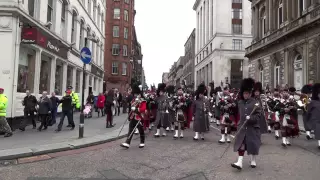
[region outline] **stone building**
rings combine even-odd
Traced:
[[[85,99],[90,92],[97,94],[103,90],[103,76],[104,72],[103,65],[105,30],[105,22],[106,6],[105,1],[101,0],[34,0],[0,0],[0,42],[1,56],[0,77],[1,87],[5,89],[5,93],[8,98],[7,118],[11,118],[23,116],[23,107],[21,102],[25,96],[26,89],[39,98],[44,90],[49,93],[55,92],[58,97],[63,96],[67,86],[73,86],[73,90],[81,97],[83,84],[85,89]],[[85,39],[89,39],[87,45],[91,51],[92,63],[85,66],[85,73],[83,77],[83,63],[80,59],[80,51],[85,45]],[[62,111],[60,106],[58,111]]]
[[[250,9],[251,3],[246,0],[196,0],[193,9],[196,13],[196,30],[195,34],[196,38],[195,43],[195,84],[194,88],[202,82],[208,84],[213,80],[217,85],[221,82],[226,82],[230,83],[232,87],[239,87],[242,79],[248,76],[248,59],[244,57],[245,53],[245,47],[249,46],[252,40],[251,29],[251,13]]]
[[[246,50],[246,56],[250,59],[249,72],[250,76],[262,82],[264,86],[268,85],[272,88],[285,85],[294,86],[299,89],[306,83],[320,82],[320,66],[319,57],[320,53],[319,49],[320,45],[320,11],[319,0],[252,0],[253,33],[254,37],[253,43]]]
[[[195,29],[193,29],[193,30],[189,37],[184,46],[185,48],[185,53],[184,57],[182,61],[183,67],[183,71],[182,80],[184,80],[186,85],[188,86],[194,84],[194,66],[195,48]]]
[[[162,74],[162,83],[166,83],[166,85],[169,81],[168,77],[169,73],[167,72],[166,72]]]

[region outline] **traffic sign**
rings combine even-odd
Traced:
[[[84,64],[89,64],[91,62],[92,58],[90,49],[86,47],[82,48],[80,53],[80,57]]]

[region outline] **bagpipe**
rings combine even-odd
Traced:
[[[142,119],[143,117],[143,112],[140,112],[141,107],[145,105],[146,106],[146,102],[146,101],[141,98],[136,98],[132,100],[131,105],[131,110],[129,114],[129,120],[131,120],[135,119],[136,115],[139,115]],[[144,109],[146,109],[146,107],[145,107]]]
[[[283,116],[282,122],[282,126],[294,126],[295,122],[293,121],[293,117],[295,114],[297,109],[297,104],[295,100],[290,98],[288,99],[283,101],[282,104],[283,104],[280,113],[280,115]]]
[[[236,105],[234,100],[231,96],[227,95],[228,96],[224,96],[221,100],[220,98],[219,104],[218,102],[221,112],[222,115],[223,113],[221,124],[232,124],[233,122],[230,116],[234,116],[236,112]]]

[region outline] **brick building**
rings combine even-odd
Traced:
[[[133,40],[135,11],[134,8],[134,0],[123,0],[119,1],[111,0],[106,0],[108,10],[106,14],[105,43],[104,70],[105,70],[104,81],[104,89],[118,88],[121,92],[125,90],[130,86],[133,66],[133,63],[129,63],[133,61],[132,55],[134,54]]]
[[[320,11],[319,0],[298,0],[295,2],[291,0],[252,0],[252,7],[253,31],[254,38],[253,42],[246,50],[246,55],[249,59],[249,76],[255,78],[262,82],[264,86],[268,85],[272,88],[285,85],[294,86],[299,90],[304,84],[318,82],[320,81],[320,64],[319,60],[320,50],[320,24]]]

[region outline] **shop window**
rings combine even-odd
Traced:
[[[80,92],[80,73],[82,72],[77,70],[76,73],[76,85],[75,90],[76,92]]]
[[[18,71],[18,79],[17,92],[25,93],[27,89],[28,90],[31,92],[34,92],[34,82],[35,62],[35,51],[33,50],[28,50],[24,48],[21,47],[20,50],[19,60]]]
[[[40,78],[39,89],[39,93],[42,93],[44,91],[48,91],[49,93],[50,87],[50,81],[51,63],[51,58],[44,55],[41,55],[41,61]]]
[[[71,86],[72,86],[73,74],[73,67],[69,66],[67,68],[67,76],[66,87]]]
[[[92,76],[89,76],[89,87],[92,87]]]
[[[62,90],[63,74],[63,65],[61,61],[57,60],[56,65],[55,81],[55,91],[56,95],[62,95],[63,90]]]
[[[97,85],[96,87],[97,83],[96,84],[97,79],[95,77],[93,83],[93,88],[95,92],[97,89]]]

